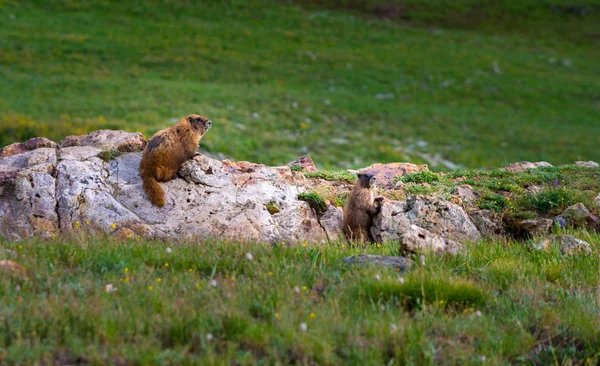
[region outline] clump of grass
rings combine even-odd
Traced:
[[[300,172],[304,170],[304,169],[305,168],[300,165],[293,165],[289,167],[292,172]]]
[[[343,207],[346,205],[348,198],[348,193],[337,193],[333,198],[332,203],[337,207]]]
[[[479,207],[482,209],[492,210],[496,212],[501,212],[505,209],[508,204],[507,198],[501,195],[493,194],[487,194],[481,198],[481,203],[480,201]]]
[[[344,181],[349,183],[353,183],[356,179],[355,175],[342,170],[338,171],[328,170],[320,170],[316,172],[304,172],[304,176],[308,178],[318,178],[330,181]]]
[[[267,211],[272,215],[273,215],[280,212],[280,210],[279,208],[274,201],[270,201],[266,206]]]
[[[523,189],[518,185],[508,180],[503,180],[493,179],[484,183],[484,186],[492,190],[497,191],[504,191],[513,192],[522,191]]]
[[[432,186],[427,186],[419,184],[409,183],[403,187],[403,188],[407,194],[414,195],[428,195],[433,193],[437,190],[436,187]]]
[[[566,188],[562,187],[557,189],[553,189],[541,192],[534,195],[526,195],[523,199],[524,206],[532,208],[543,214],[556,213],[575,203],[576,193]]]
[[[399,181],[405,183],[431,183],[440,181],[441,177],[439,174],[427,170],[419,172],[395,177],[393,181],[397,182]]]
[[[101,159],[106,162],[108,162],[114,159],[120,155],[122,153],[118,151],[119,150],[108,148],[110,147],[104,147],[98,156]]]
[[[327,210],[327,205],[323,197],[317,193],[313,191],[309,192],[303,192],[298,195],[298,199],[307,202],[312,209],[314,209],[318,216],[320,216]]]
[[[477,284],[461,278],[442,278],[429,274],[422,278],[417,275],[413,275],[408,278],[401,284],[392,279],[384,280],[369,279],[361,284],[361,288],[357,290],[359,298],[369,301],[382,301],[402,305],[409,310],[417,308],[421,308],[423,304],[442,304],[446,307],[455,308],[477,308],[483,306],[486,302],[486,296],[483,290]]]
[[[449,178],[450,179],[454,179],[463,177],[468,179],[469,178],[473,178],[477,176],[478,172],[474,170],[469,170],[459,169],[454,171],[453,171],[446,174],[445,177]]]

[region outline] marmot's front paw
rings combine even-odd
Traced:
[[[378,203],[382,203],[384,201],[384,197],[382,196],[378,196],[373,200]]]

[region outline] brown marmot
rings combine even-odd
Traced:
[[[165,203],[165,197],[163,189],[158,182],[165,182],[174,178],[183,163],[194,156],[199,146],[199,141],[212,125],[212,122],[207,118],[203,116],[192,114],[182,119],[174,126],[158,131],[149,141],[143,153],[139,168],[143,183],[143,188],[153,204],[160,207],[164,207]]]
[[[363,173],[357,175],[358,179],[353,187],[347,203],[344,208],[343,231],[347,239],[351,241],[357,241],[362,243],[366,241],[373,241],[370,232],[374,217],[380,213],[384,197],[380,196],[375,197],[376,189],[376,178],[373,174]]]

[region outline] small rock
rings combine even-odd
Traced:
[[[361,255],[351,256],[343,259],[342,263],[349,265],[356,265],[360,266],[367,265],[381,266],[385,267],[392,268],[399,272],[407,272],[410,268],[410,260],[404,257],[396,256],[391,256],[371,255],[359,254]]]
[[[553,224],[559,228],[561,228],[562,229],[567,227],[568,225],[567,221],[563,217],[559,215],[560,216],[556,216],[553,220]]]
[[[120,228],[115,232],[114,237],[117,240],[124,240],[131,239],[135,237],[135,232],[128,228],[124,227]]]
[[[301,166],[303,169],[303,171],[310,172],[316,172],[317,170],[316,166],[313,161],[311,157],[309,155],[305,155],[300,157],[293,161],[287,164],[287,166],[291,167],[296,166]]]
[[[119,289],[115,287],[111,284],[107,284],[105,287],[105,292],[110,293],[117,292],[118,290]]]
[[[591,215],[583,203],[577,203],[577,204],[570,206],[563,211],[560,216],[564,218],[569,225],[575,227],[580,227],[585,226],[586,222]]]
[[[560,246],[561,253],[570,255],[582,252],[587,254],[591,254],[592,250],[590,244],[582,240],[576,238],[570,235],[553,235],[549,237],[541,240],[533,245],[534,249],[539,250],[549,250],[552,244],[556,244]]]
[[[520,224],[521,229],[525,231],[530,237],[534,237],[548,233],[552,225],[553,221],[549,219],[530,219],[521,221]]]
[[[510,164],[507,166],[503,168],[500,169],[503,170],[509,171],[513,173],[520,172],[524,171],[528,169],[533,169],[541,167],[553,167],[550,163],[542,161],[543,162],[518,162]]]
[[[600,206],[600,193],[595,197],[594,202],[596,205]]]
[[[18,263],[13,261],[7,260],[0,260],[0,271],[2,271],[9,274],[10,275],[20,277],[26,277],[26,272],[25,268]]]
[[[593,161],[576,161],[574,165],[577,166],[587,168],[596,169],[594,168],[599,168],[600,166],[599,164]]]
[[[462,201],[471,202],[475,200],[476,198],[472,190],[472,187],[467,185],[462,185],[464,186],[457,186],[456,189],[456,195],[461,198]]]
[[[402,249],[411,253],[415,253],[425,251],[432,251],[438,254],[448,253],[455,254],[462,248],[461,244],[457,242],[441,237],[415,225],[411,225],[401,236],[400,241]]]
[[[60,147],[81,146],[91,146],[100,149],[107,149],[116,150],[120,152],[136,152],[144,150],[147,144],[146,140],[142,134],[138,132],[130,132],[119,130],[98,130],[86,135],[74,136],[68,136],[60,142]]]
[[[501,225],[492,212],[488,210],[476,210],[468,213],[471,220],[475,226],[482,236],[487,238],[495,236],[501,234]]]
[[[335,241],[343,237],[342,227],[343,225],[343,209],[330,205],[327,209],[323,214],[319,221],[325,232],[327,236],[330,241]]]
[[[384,188],[388,187],[393,187],[395,183],[394,181],[395,177],[418,172],[428,170],[427,165],[417,165],[410,163],[391,163],[385,164],[377,163],[359,170],[362,173],[374,174],[377,180],[377,185]]]
[[[46,138],[42,137],[36,137],[21,143],[14,143],[6,146],[0,150],[0,157],[4,157],[16,155],[20,154],[37,149],[42,148],[52,148],[54,149],[58,147],[56,143]]]

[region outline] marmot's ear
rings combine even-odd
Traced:
[[[362,179],[364,175],[364,173],[357,173],[357,177],[358,179]]]

